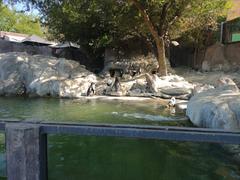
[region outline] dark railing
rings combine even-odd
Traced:
[[[158,126],[127,125],[91,124],[64,124],[40,122],[13,122],[15,121],[8,122],[0,121],[0,130],[5,131],[6,137],[7,168],[7,175],[9,180],[21,180],[25,179],[38,180],[47,180],[47,134],[70,134],[86,136],[100,136],[123,137],[129,138],[152,139],[164,140],[179,141],[201,142],[212,143],[235,144],[240,144],[240,131],[233,132],[222,130],[217,130],[197,128],[174,127]]]

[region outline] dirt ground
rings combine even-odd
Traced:
[[[195,71],[189,68],[184,67],[180,67],[178,68],[174,68],[174,72],[178,75],[183,77],[188,81],[192,83],[210,84],[211,85],[216,86],[217,84],[217,80],[221,78],[222,77],[227,77],[231,78],[240,88],[240,72],[224,72],[220,71],[212,72],[203,72]]]

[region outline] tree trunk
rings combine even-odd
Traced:
[[[165,45],[164,41],[162,37],[160,37],[156,40],[154,41],[156,41],[157,51],[158,57],[157,58],[159,66],[158,69],[158,73],[162,76],[167,76],[167,67],[166,62],[165,49]]]
[[[143,17],[144,19],[144,21],[152,35],[156,44],[157,50],[157,56],[158,62],[159,68],[158,66],[158,71],[161,76],[166,76],[167,74],[167,68],[165,56],[165,47],[163,38],[159,36],[159,35],[153,24],[150,19],[148,14],[147,13],[147,12],[137,0],[128,0],[128,1],[133,3],[139,11]]]

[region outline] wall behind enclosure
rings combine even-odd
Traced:
[[[207,71],[221,70],[228,71],[236,71],[240,70],[240,42],[236,42],[238,43],[224,44],[217,43],[209,47],[208,48],[205,54],[205,57],[202,66],[202,70]]]

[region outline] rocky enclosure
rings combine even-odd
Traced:
[[[213,128],[236,129],[240,129],[240,94],[237,86],[230,78],[223,78],[218,83],[218,87],[196,83],[196,84],[187,82],[184,78],[176,75],[171,75],[164,77],[160,77],[156,75],[145,74],[135,77],[124,77],[119,81],[117,86],[114,85],[115,80],[109,76],[101,78],[90,72],[77,62],[69,60],[53,58],[53,57],[38,55],[32,56],[25,53],[8,53],[4,54],[0,54],[0,96],[23,95],[44,97],[46,96],[68,98],[78,98],[82,96],[86,96],[90,86],[94,83],[94,95],[128,96],[141,97],[156,97],[170,99],[172,96],[178,99],[189,100],[187,111],[187,115],[194,124],[201,127]]]
[[[120,80],[118,89],[113,83],[117,80],[107,75],[103,77],[99,77],[84,68],[85,67],[74,61],[39,55],[32,56],[25,53],[7,53],[5,54],[0,54],[0,96],[9,96],[22,95],[43,97],[48,96],[66,98],[79,98],[87,95],[90,86],[94,85],[94,95],[128,96],[141,97],[153,97],[170,99],[172,97],[185,100],[190,100],[186,107],[186,101],[179,104],[176,108],[185,109],[187,106],[187,115],[193,124],[200,127],[213,128],[232,130],[240,130],[240,93],[236,84],[229,78],[223,78],[218,81],[217,86],[198,83],[190,83],[182,77],[175,75],[171,75],[164,77],[160,77],[156,75],[148,74],[142,74],[135,77],[127,76],[123,76]],[[238,158],[240,157],[239,146],[234,147],[234,154]]]
[[[38,96],[45,97],[43,96],[61,97],[68,98],[79,97],[86,94],[87,90],[91,83],[97,81],[97,77],[92,73],[86,70],[85,67],[74,61],[62,59],[59,59],[47,56],[37,55],[32,56],[25,53],[7,53],[5,54],[0,54],[0,95],[4,96],[17,95],[21,95],[25,94],[31,96]]]
[[[43,97],[47,96],[69,98],[77,98],[82,96],[86,96],[89,86],[94,82],[96,85],[95,95],[131,96],[144,97],[148,97],[152,96],[166,98],[176,97],[180,99],[189,99],[194,88],[193,84],[189,83],[183,78],[176,75],[172,75],[165,77],[159,77],[156,75],[143,74],[137,77],[125,76],[120,80],[120,85],[118,89],[113,87],[114,79],[109,76],[105,76],[101,78],[86,70],[85,67],[74,61],[39,55],[32,56],[25,53],[7,53],[3,54],[0,54],[0,95],[3,96],[19,95],[38,96]]]

